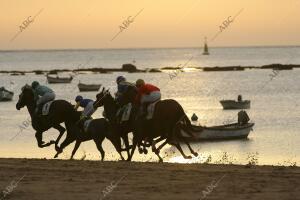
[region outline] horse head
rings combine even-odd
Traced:
[[[34,103],[35,99],[35,96],[32,88],[27,83],[26,85],[22,87],[21,92],[20,96],[19,94],[19,99],[16,105],[16,109],[19,110],[25,106],[30,104]]]
[[[103,87],[101,92],[96,95],[96,103],[95,101],[94,106],[98,108],[99,107],[105,106],[104,105],[106,101],[107,103],[107,100],[113,101],[114,100],[109,90],[110,89],[106,90],[105,87]]]

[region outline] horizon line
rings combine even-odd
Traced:
[[[204,47],[202,46],[189,46],[185,47],[134,47],[114,48],[58,48],[42,49],[36,48],[38,49],[0,49],[0,52],[8,52],[27,51],[76,51],[105,50],[132,50],[151,49],[201,49]],[[246,45],[244,46],[211,46],[208,48],[276,48],[299,47],[300,47],[300,45]]]

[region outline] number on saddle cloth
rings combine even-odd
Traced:
[[[121,114],[121,122],[128,121],[130,118],[130,116],[132,108],[132,104],[130,103],[128,104],[126,104],[122,109],[123,112]]]
[[[148,105],[146,111],[147,109],[147,112],[146,119],[149,120],[153,118],[154,113],[157,102],[158,102],[160,101],[156,101],[152,103],[151,103]]]
[[[49,101],[51,102],[48,102],[44,104],[39,106],[39,111],[42,110],[42,115],[45,116],[49,114],[50,109],[51,105],[53,102],[54,101]]]

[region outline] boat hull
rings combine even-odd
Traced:
[[[223,109],[250,109],[250,101],[248,100],[242,101],[238,102],[240,101],[228,100],[224,100],[220,101],[220,102],[223,107]]]
[[[94,91],[98,91],[100,89],[101,85],[102,84],[85,84],[79,83],[78,86],[80,92]]]
[[[205,127],[197,126],[193,126],[193,130],[191,132],[193,136],[194,137],[192,137],[184,131],[182,130],[181,132],[182,136],[187,138],[190,140],[200,141],[211,140],[223,140],[242,139],[247,138],[251,130],[253,130],[254,123],[249,123],[242,125],[237,124],[239,123],[233,123],[235,124],[230,124],[221,126]]]
[[[73,78],[71,77],[67,78],[63,78],[55,77],[47,76],[47,80],[49,84],[64,83],[71,83],[71,82]]]
[[[12,101],[14,94],[13,92],[4,91],[0,91],[0,101]]]

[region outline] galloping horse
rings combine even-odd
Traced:
[[[19,110],[26,106],[31,117],[32,126],[36,131],[35,136],[39,147],[41,148],[55,144],[56,151],[59,151],[60,149],[58,146],[59,141],[66,129],[59,124],[64,122],[67,130],[67,134],[69,134],[73,131],[74,127],[74,109],[72,105],[68,102],[64,100],[54,100],[50,108],[49,114],[45,116],[39,117],[35,112],[37,99],[35,97],[33,90],[29,85],[25,85],[22,89],[22,93],[19,95],[19,99],[16,105],[16,109]],[[45,144],[42,138],[42,133],[51,128],[56,128],[60,133],[56,141],[51,141]],[[66,146],[68,141],[66,141],[60,146]]]
[[[118,141],[121,146],[121,143],[120,138],[122,138],[124,142],[125,146],[125,150],[127,151],[128,159],[130,158],[130,151],[129,151],[131,147],[129,144],[128,137],[128,133],[132,132],[133,130],[133,123],[135,119],[135,115],[132,113],[136,113],[136,111],[134,107],[128,121],[120,123],[117,122],[117,118],[116,115],[120,107],[111,95],[109,91],[104,88],[103,88],[101,93],[97,94],[96,97],[97,99],[94,105],[96,107],[100,107],[104,106],[104,110],[106,117],[108,120],[113,130],[112,134],[117,138],[119,139]]]
[[[152,143],[152,149],[156,154],[159,158],[159,162],[163,161],[159,154],[159,150],[168,143],[174,145],[180,152],[184,158],[189,159],[193,157],[189,156],[186,156],[182,150],[179,142],[181,141],[185,142],[194,156],[199,156],[191,147],[185,138],[181,134],[181,130],[193,137],[190,131],[192,128],[191,123],[179,103],[174,100],[169,99],[167,100],[163,100],[157,103],[154,114],[153,119],[149,120],[145,120],[135,115],[131,116],[133,120],[128,120],[131,122],[130,127],[133,132],[133,145],[131,153],[128,160],[131,160],[136,147],[142,145],[142,141],[147,139],[148,142]],[[115,116],[117,106],[109,92],[102,90],[102,92],[97,95],[97,104],[100,106],[104,105],[106,115],[108,113],[112,116],[107,116],[112,119],[116,117]],[[166,139],[164,143],[157,148],[154,146],[158,142],[163,140]],[[126,103],[132,101],[133,97],[131,95],[125,95],[125,97],[130,100],[124,102]],[[159,137],[155,142],[154,139]],[[123,135],[126,132],[126,131],[123,131]],[[127,131],[126,136],[129,133]]]

